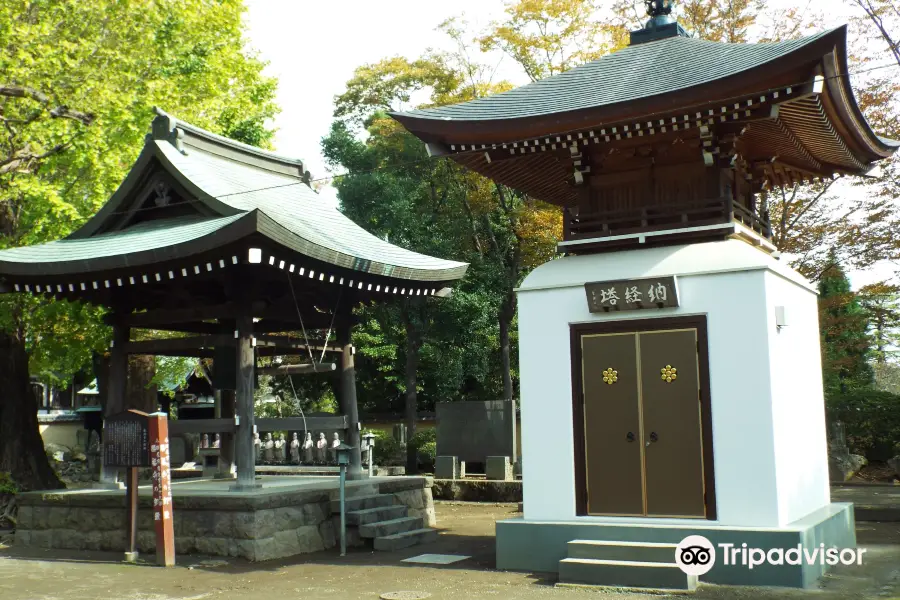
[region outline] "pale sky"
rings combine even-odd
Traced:
[[[332,0],[328,2],[305,0],[245,0],[248,7],[246,18],[250,45],[269,63],[266,73],[279,79],[277,101],[282,110],[275,120],[276,133],[274,144],[279,153],[303,159],[314,179],[329,176],[320,148],[320,140],[328,133],[332,118],[334,97],[343,92],[356,67],[396,55],[417,58],[430,47],[449,49],[449,39],[434,29],[446,19],[464,14],[474,30],[480,30],[503,14],[504,0],[394,0],[388,3],[365,0]],[[848,17],[848,4],[839,0],[770,0],[769,5],[798,6],[801,10],[816,9],[824,14],[821,30],[845,23]],[[519,84],[528,82],[512,60],[496,56],[490,62],[498,64],[498,76]],[[894,269],[888,266],[863,273],[852,273],[854,287],[889,277]],[[336,202],[335,189],[326,184],[320,192],[324,199]]]

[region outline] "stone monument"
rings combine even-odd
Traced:
[[[204,433],[205,434],[202,434],[200,445],[200,449],[208,449],[210,446],[209,438],[208,434]]]
[[[255,464],[259,464],[260,460],[261,440],[258,432],[255,432],[253,441],[254,453],[254,460]]]
[[[320,432],[318,441],[316,443],[316,454],[315,458],[317,463],[321,464],[325,464],[327,460],[327,448],[328,446],[325,434]]]
[[[221,437],[219,433],[216,433],[212,444],[212,448],[220,448],[221,446]]]
[[[303,452],[303,463],[308,464],[312,464],[314,461],[314,443],[312,439],[312,434],[309,432],[307,432],[303,444],[302,448]]]
[[[272,463],[274,460],[274,450],[275,444],[271,433],[267,433],[264,449],[264,461],[267,463]]]
[[[298,439],[298,435],[296,432],[292,434],[292,439],[290,445],[290,462],[293,464],[300,464],[300,443]]]
[[[279,434],[277,438],[274,443],[274,459],[276,463],[281,464],[285,463],[285,442],[283,434]]]
[[[329,463],[336,464],[337,462],[337,449],[341,444],[341,440],[339,439],[339,435],[336,431],[333,435],[333,439],[330,445],[328,452],[328,457]]]

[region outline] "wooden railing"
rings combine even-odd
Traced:
[[[568,209],[564,209],[564,241],[589,239],[638,233],[671,230],[726,223],[737,222],[767,238],[772,237],[767,215],[758,215],[727,198],[697,203],[650,207],[620,211],[606,211],[575,216]]]

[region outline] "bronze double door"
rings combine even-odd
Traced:
[[[605,515],[703,518],[707,516],[705,493],[702,419],[697,328],[601,334],[584,333],[580,336],[582,377],[586,511],[589,515]]]

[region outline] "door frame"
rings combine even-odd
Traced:
[[[709,371],[709,357],[706,315],[650,318],[570,324],[571,370],[573,417],[576,516],[589,516],[587,510],[586,462],[585,458],[586,444],[584,432],[584,402],[582,372],[581,337],[587,334],[636,333],[682,329],[697,329],[699,378],[700,390],[702,451],[706,515],[705,520],[716,520],[715,469],[714,462]]]

